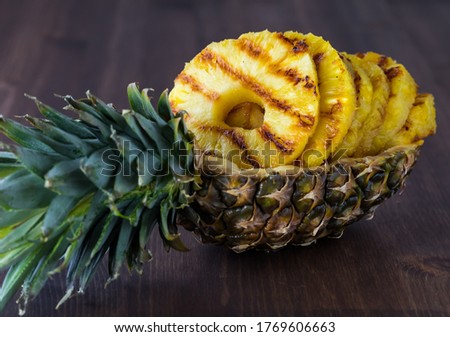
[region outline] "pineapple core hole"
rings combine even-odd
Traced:
[[[250,130],[255,129],[261,127],[264,121],[264,109],[259,105],[255,103],[251,102],[243,102],[235,106],[229,111],[225,120],[226,124],[232,127],[239,127]]]

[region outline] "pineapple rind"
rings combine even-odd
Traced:
[[[339,237],[347,226],[365,215],[371,214],[380,203],[401,189],[417,158],[422,141],[414,144],[394,147],[376,156],[360,158],[346,158],[326,166],[311,168],[303,168],[292,166],[270,169],[227,171],[226,166],[220,175],[209,171],[209,158],[205,157],[203,163],[202,186],[195,194],[193,203],[181,213],[180,223],[200,236],[204,242],[224,244],[236,252],[240,252],[250,249],[276,250],[289,244],[300,245],[308,245],[325,236]]]

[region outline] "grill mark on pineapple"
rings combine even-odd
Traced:
[[[284,42],[289,45],[294,53],[303,53],[308,51],[309,47],[309,46],[304,39],[298,40],[300,39],[293,39],[286,36],[282,33],[278,33],[276,36],[280,39],[279,40]]]
[[[308,89],[315,89],[315,85],[311,80],[309,76],[302,77],[300,73],[294,68],[282,69],[279,63],[275,63],[271,56],[262,48],[254,43],[249,39],[245,38],[241,38],[237,40],[237,44],[240,50],[245,53],[252,58],[259,61],[263,64],[267,65],[268,70],[273,74],[283,77],[294,84],[294,86],[301,82],[305,82],[304,87]],[[314,90],[314,94],[317,95],[316,90]]]
[[[292,111],[292,107],[285,101],[272,96],[269,90],[268,90],[254,79],[244,74],[235,68],[234,68],[221,56],[208,49],[204,49],[200,55],[200,59],[204,62],[208,62],[213,65],[217,65],[225,74],[239,81],[258,95],[268,104],[278,109],[288,113],[297,115],[299,122],[299,126],[309,130],[314,124],[315,120],[313,116],[305,115],[298,115]]]
[[[294,144],[290,141],[286,141],[284,142],[278,137],[273,133],[267,125],[263,124],[259,130],[258,130],[260,134],[266,141],[270,141],[271,142],[276,146],[278,150],[284,153],[289,154],[293,152],[292,145]]]
[[[313,56],[313,60],[316,66],[318,66],[323,59],[324,57],[324,53],[318,53]]]
[[[377,65],[383,69],[384,70],[386,70],[386,66],[387,67],[389,63],[389,59],[388,57],[384,55],[380,55],[378,60]]]
[[[402,71],[399,66],[395,67],[392,67],[386,70],[385,69],[385,73],[387,77],[389,80],[390,81],[394,78],[402,74]]]
[[[238,148],[242,150],[246,150],[248,149],[248,145],[247,145],[245,140],[242,135],[238,133],[233,129],[229,129],[225,128],[215,125],[202,125],[198,128],[203,131],[214,131],[226,137],[235,144]]]
[[[251,165],[256,168],[261,168],[261,166],[260,164],[255,158],[252,154],[250,154],[248,150],[244,150],[243,155],[242,153],[241,159],[245,162]]]
[[[360,75],[358,71],[355,69],[354,81],[355,85],[355,90],[358,97],[360,95],[361,85],[361,80],[362,80]]]
[[[317,94],[316,86],[307,74],[304,79],[305,81],[304,87],[307,89],[313,89],[314,95],[318,95]]]
[[[212,130],[226,137],[241,150],[243,151],[241,155],[241,160],[252,166],[256,168],[261,168],[260,164],[255,158],[249,150],[246,142],[243,136],[237,132],[233,129],[229,129],[225,128],[215,125],[214,126],[208,125],[199,126],[200,130],[205,131]]]
[[[264,50],[255,44],[250,40],[246,38],[241,38],[236,41],[239,48],[241,50],[249,55],[255,59],[260,59],[263,63],[267,63],[272,61],[270,57],[267,53],[264,52]]]
[[[189,75],[184,72],[182,72],[177,76],[176,80],[178,80],[187,85],[194,91],[200,93],[210,100],[210,101],[214,101],[218,99],[221,95],[216,92],[212,91],[208,89],[203,85],[195,78],[190,75]]]
[[[275,72],[278,74],[283,73],[281,74],[290,81],[294,83],[294,85],[296,85],[302,81],[306,80],[305,79],[301,77],[295,69],[289,68],[291,69],[284,70],[284,71],[281,69],[277,69]]]
[[[242,150],[246,150],[248,147],[244,139],[241,134],[236,133],[236,131],[232,129],[227,129],[229,130],[224,130],[222,134],[232,141],[235,144]]]
[[[417,95],[413,104],[413,106],[424,105],[428,95],[430,94],[422,93],[417,94]]]

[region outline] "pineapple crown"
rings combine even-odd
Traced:
[[[87,91],[87,98],[77,100],[70,96],[61,97],[68,103],[67,108],[76,112],[80,119],[73,119],[32,97],[44,119],[25,116],[31,127],[0,117],[0,131],[16,143],[9,151],[0,152],[0,270],[8,269],[0,293],[0,312],[21,286],[19,301],[19,313],[24,313],[27,302],[35,297],[43,287],[49,275],[66,270],[67,290],[59,305],[72,295],[75,288],[83,291],[105,255],[108,254],[109,281],[116,279],[123,264],[140,273],[145,262],[151,259],[151,252],[146,245],[153,230],[156,226],[166,247],[182,251],[188,250],[181,240],[175,224],[177,210],[188,205],[194,179],[193,135],[187,129],[183,119],[183,112],[174,115],[169,104],[167,90],[160,96],[156,110],[151,104],[147,90],[140,91],[136,84],[130,84],[127,91],[130,109],[119,112],[113,105],[105,103]]]

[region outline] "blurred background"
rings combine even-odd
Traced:
[[[126,104],[124,91],[128,83],[137,81],[144,87],[153,87],[157,95],[163,89],[172,87],[173,80],[187,62],[210,42],[236,37],[245,32],[267,29],[275,31],[296,30],[321,35],[332,43],[337,50],[352,52],[372,50],[392,56],[405,64],[425,90],[430,90],[433,80],[441,83],[450,77],[448,54],[443,53],[446,39],[441,40],[450,30],[449,20],[450,4],[442,0],[421,1],[391,0],[374,1],[362,0],[276,0],[224,1],[194,0],[119,0],[71,1],[43,0],[38,1],[18,0],[0,0],[0,109],[3,114],[19,114],[29,110],[29,103],[21,97],[25,91],[46,101],[58,103],[52,93],[82,95],[88,89],[107,100]]]
[[[267,29],[274,31],[296,30],[321,35],[340,51],[354,52],[371,50],[389,55],[405,65],[419,84],[421,92],[433,92],[438,113],[438,134],[426,142],[422,155],[404,194],[383,206],[371,222],[364,222],[347,231],[341,241],[325,240],[309,248],[289,248],[272,255],[254,252],[237,255],[221,247],[201,246],[189,234],[185,236],[192,250],[189,254],[173,252],[165,254],[158,239],[153,240],[154,261],[146,267],[143,277],[129,276],[125,270],[123,276],[105,290],[106,270],[100,272],[86,294],[70,301],[57,311],[53,308],[64,293],[64,276],[56,276],[29,308],[28,314],[40,316],[74,316],[217,315],[450,315],[450,236],[448,155],[450,118],[444,113],[450,104],[450,48],[448,42],[450,31],[450,2],[443,0],[251,0],[247,1],[177,0],[39,0],[0,0],[0,113],[7,116],[37,114],[34,104],[22,95],[28,93],[53,106],[62,107],[64,103],[52,94],[70,94],[79,98],[88,89],[107,102],[113,102],[119,108],[126,107],[126,85],[131,82],[155,89],[155,98],[163,89],[172,87],[173,80],[187,62],[210,42],[237,37],[242,33]],[[16,316],[16,306],[12,302],[3,314]]]

